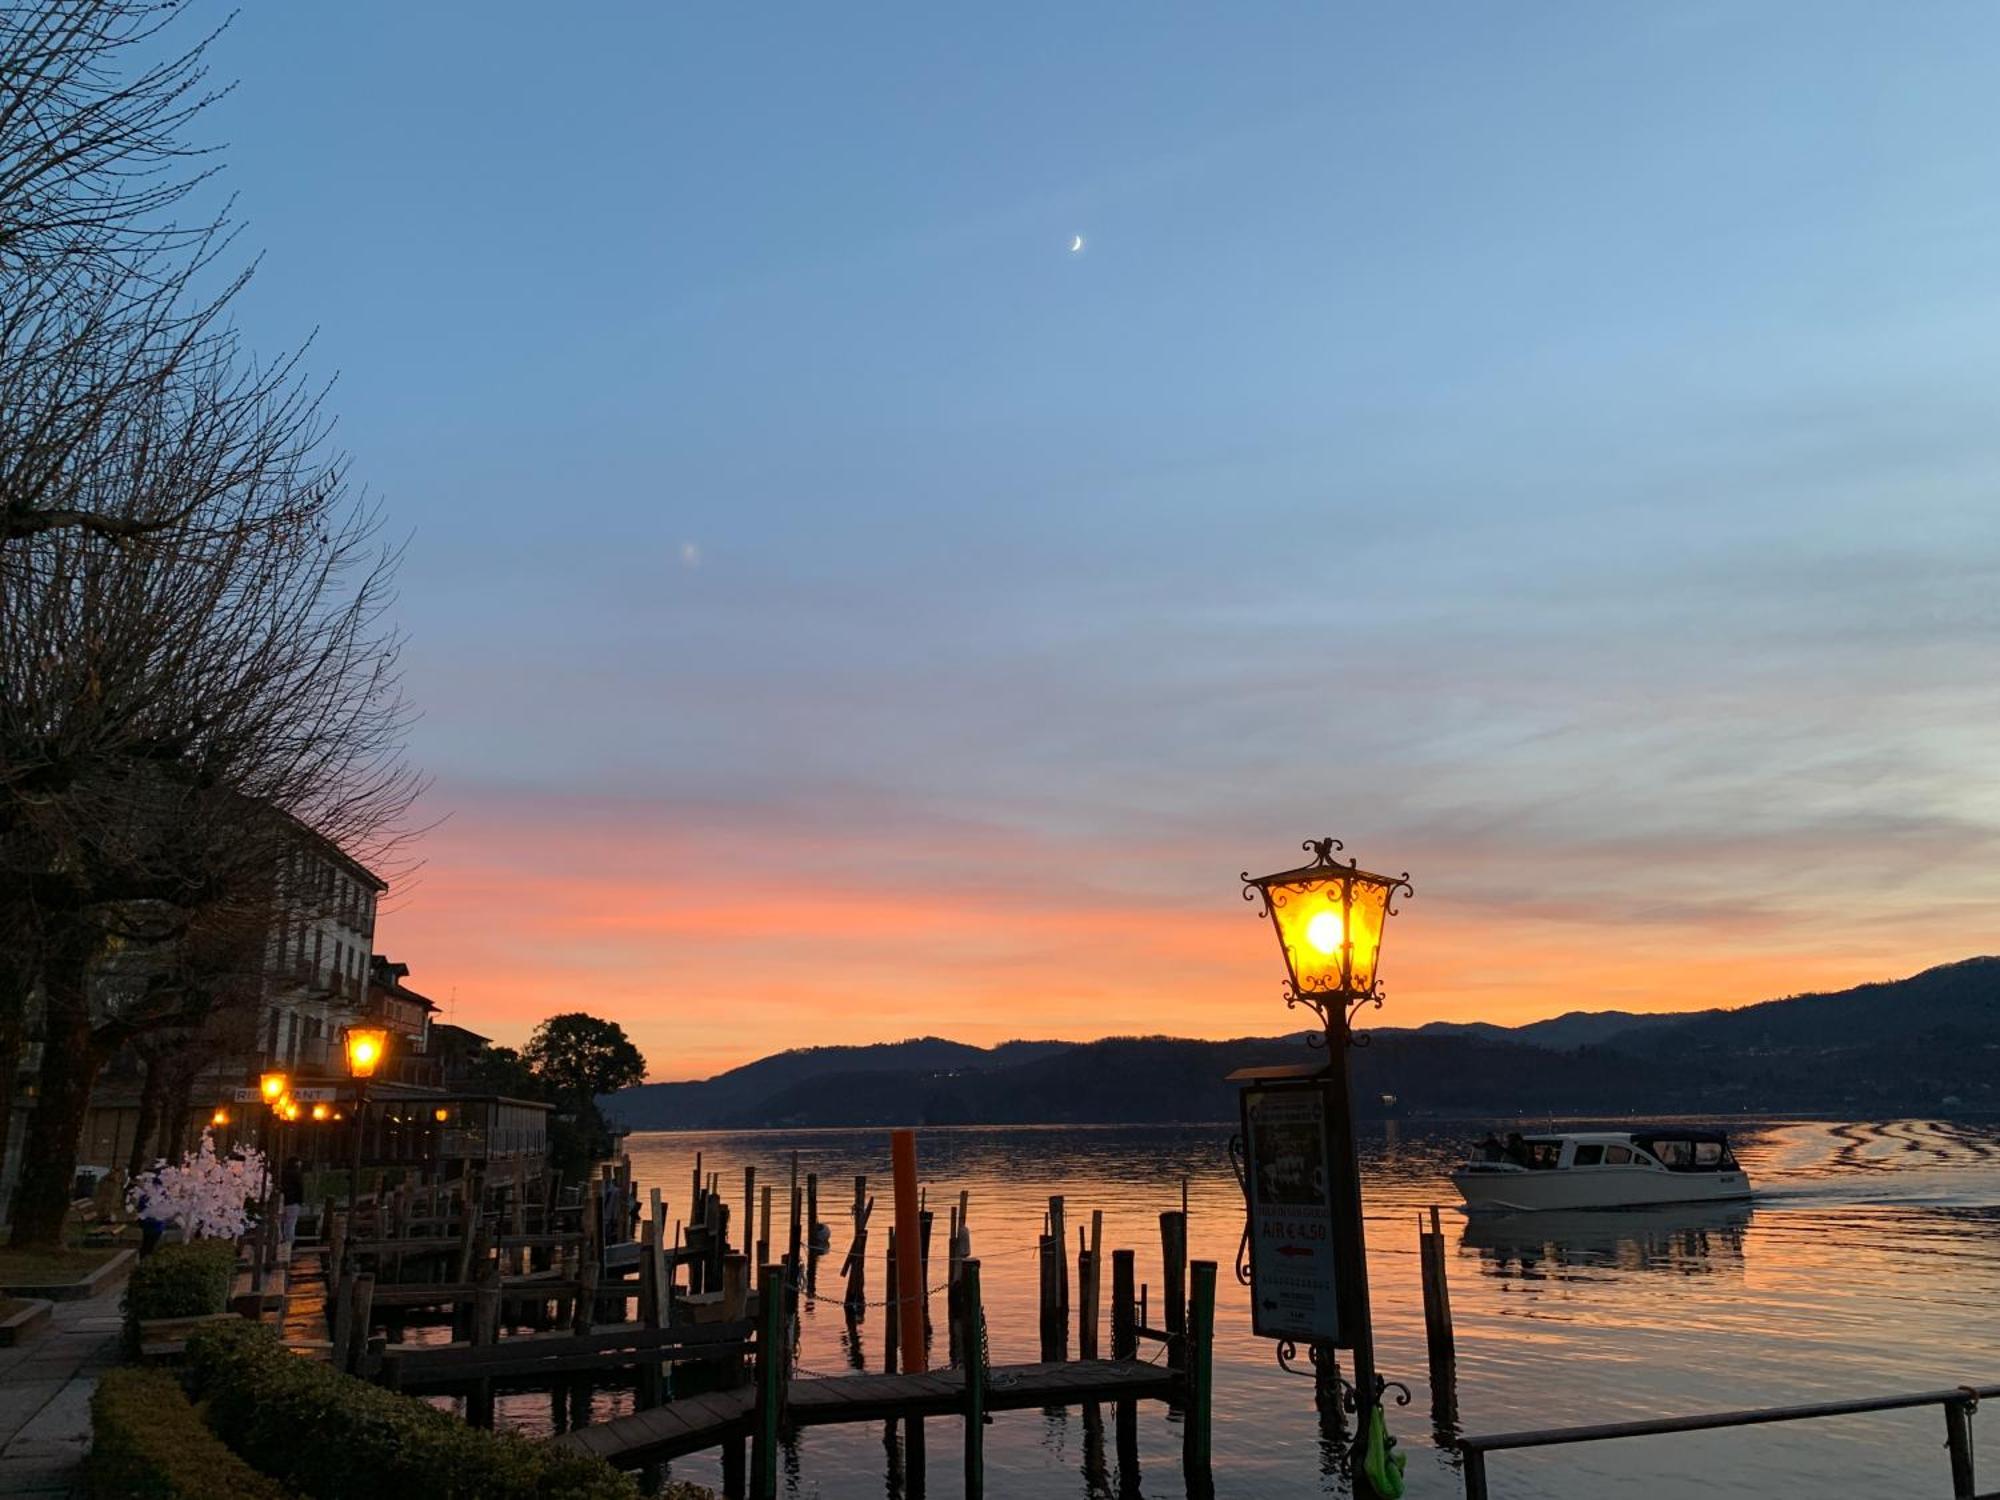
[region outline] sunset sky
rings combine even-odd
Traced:
[[[259,270],[241,321],[267,352],[310,336],[359,479],[410,539],[401,597],[415,760],[433,776],[419,878],[394,896],[376,941],[461,1022],[511,1044],[554,1010],[619,1019],[662,1079],[699,1076],[786,1046],[899,1038],[1271,1033],[1288,1028],[1274,942],[1238,894],[1237,871],[1282,869],[1318,833],[1417,886],[1384,947],[1385,1024],[1729,1004],[1886,977],[2000,946],[2000,94],[1991,86],[2000,9],[1859,4],[704,6],[354,3],[246,7],[215,52],[239,84],[211,119]]]

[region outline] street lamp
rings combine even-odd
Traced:
[[[1360,1177],[1353,1118],[1350,1058],[1356,1012],[1383,1003],[1378,973],[1384,931],[1398,893],[1414,894],[1407,874],[1385,877],[1334,857],[1342,842],[1324,837],[1301,845],[1314,859],[1304,866],[1262,876],[1242,875],[1243,894],[1270,918],[1287,969],[1286,1003],[1311,1010],[1321,1022],[1326,1061],[1310,1067],[1244,1070],[1245,1187],[1257,1237],[1246,1232],[1247,1267],[1238,1272],[1253,1285],[1253,1321],[1269,1319],[1258,1331],[1278,1338],[1281,1365],[1296,1351],[1295,1338],[1308,1339],[1322,1390],[1338,1381],[1335,1347],[1351,1349],[1354,1379],[1345,1403],[1357,1418],[1352,1456],[1356,1494],[1365,1493],[1362,1457],[1389,1383],[1376,1374],[1366,1264]],[[1259,1180],[1265,1154],[1290,1153],[1301,1139],[1314,1140],[1325,1164],[1326,1190],[1284,1181],[1282,1162],[1268,1186]],[[1308,1249],[1322,1230],[1330,1240],[1331,1260],[1323,1264]],[[1298,1260],[1312,1268],[1301,1282]]]
[[[1316,856],[1310,865],[1259,877],[1242,874],[1245,900],[1262,900],[1264,914],[1270,917],[1288,970],[1287,1005],[1307,1007],[1320,1017],[1329,1045],[1347,1040],[1354,1012],[1364,1005],[1383,1003],[1377,973],[1386,919],[1397,914],[1392,900],[1398,891],[1414,894],[1407,874],[1391,877],[1360,870],[1356,861],[1338,862],[1333,852],[1344,847],[1338,839],[1307,840],[1302,847]]]
[[[344,1044],[350,1076],[357,1080],[367,1080],[374,1076],[386,1054],[389,1035],[386,1029],[377,1027],[350,1027],[344,1030]]]
[[[349,1026],[344,1030],[343,1041],[349,1074],[356,1084],[356,1102],[353,1121],[354,1136],[351,1156],[350,1205],[359,1204],[366,1108],[368,1101],[368,1081],[374,1076],[385,1057],[389,1042],[389,1034],[386,1029],[378,1027]]]

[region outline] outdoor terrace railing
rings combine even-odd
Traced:
[[[1970,1418],[1981,1400],[2000,1397],[2000,1384],[1791,1406],[1733,1411],[1595,1425],[1521,1431],[1460,1438],[1456,1446],[1462,1457],[1466,1500],[1488,1500],[1486,1457],[1491,1452],[1807,1420],[1934,1406],[1943,1407],[1954,1500],[1982,1500],[1976,1491]],[[1983,1500],[2000,1500],[2000,1495],[1988,1495]]]

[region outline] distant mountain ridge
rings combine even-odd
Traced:
[[[1354,1057],[1357,1098],[1364,1111],[1421,1114],[1666,1113],[1835,1109],[1917,1111],[2000,1109],[2000,957],[1979,957],[1840,992],[1794,996],[1735,1009],[1680,1013],[1576,1012],[1511,1028],[1483,1023],[1433,1023],[1413,1029],[1375,1028]],[[610,1117],[632,1129],[871,1125],[890,1123],[1101,1123],[1227,1119],[1237,1106],[1226,1075],[1236,1068],[1313,1059],[1302,1034],[1221,1041],[1119,1036],[1093,1042],[1017,1041],[987,1049],[932,1036],[866,1046],[801,1049],[768,1056],[705,1081],[638,1085],[602,1101]]]

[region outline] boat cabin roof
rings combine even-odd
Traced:
[[[1632,1144],[1644,1145],[1650,1140],[1665,1140],[1727,1144],[1726,1133],[1710,1129],[1687,1129],[1667,1127],[1652,1127],[1617,1132],[1565,1132],[1530,1134],[1522,1133],[1523,1140],[1532,1143],[1551,1143],[1570,1141],[1579,1143]]]

